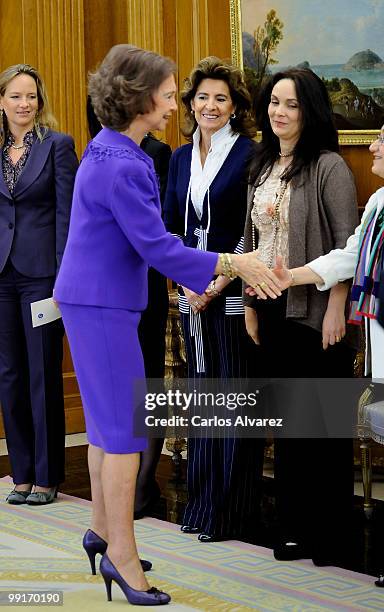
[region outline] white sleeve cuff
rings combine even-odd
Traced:
[[[306,264],[310,269],[320,276],[323,280],[323,284],[316,284],[317,290],[324,291],[329,289],[337,284],[353,277],[356,264],[356,254],[342,249],[336,249],[328,254],[320,257]]]

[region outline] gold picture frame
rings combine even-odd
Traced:
[[[241,10],[242,0],[229,0],[230,4],[230,18],[231,40],[231,58],[233,63],[243,69],[243,55],[242,32],[242,12]],[[376,129],[363,130],[338,130],[339,138],[339,143],[342,145],[365,145],[369,144],[373,141],[380,131],[380,126]]]

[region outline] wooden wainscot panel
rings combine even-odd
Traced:
[[[45,81],[53,112],[58,121],[59,130],[70,134],[74,137],[79,157],[86,146],[87,138],[86,120],[84,108],[86,96],[85,81],[83,8],[83,0],[23,0],[24,9],[24,41],[25,53],[28,63],[34,64],[42,74]]]
[[[23,3],[6,0],[0,0],[0,62],[1,70],[4,70],[7,66],[26,62],[23,44]]]
[[[371,173],[372,161],[372,154],[369,152],[368,145],[341,145],[341,154],[353,172],[357,189],[358,201],[359,208],[361,213],[369,198],[378,188],[383,186],[383,180]]]
[[[1,69],[16,63],[27,63],[36,67],[44,79],[53,112],[58,121],[60,131],[66,132],[74,136],[79,156],[84,149],[87,138],[85,113],[84,109],[86,93],[85,86],[83,0],[0,0],[0,51]]]
[[[66,425],[66,434],[81,432],[85,432],[85,425],[80,394],[69,349],[68,341],[65,336],[64,341],[63,374],[64,396],[64,402]]]

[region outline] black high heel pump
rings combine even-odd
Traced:
[[[90,562],[92,573],[94,575],[96,575],[96,567],[95,560],[96,554],[102,555],[106,552],[107,548],[107,542],[90,529],[88,529],[84,535],[83,540],[83,547],[87,554]],[[140,559],[141,564],[144,572],[149,571],[152,567],[152,563],[149,561]]]

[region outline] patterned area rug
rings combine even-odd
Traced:
[[[177,525],[149,518],[134,523],[141,556],[152,561],[155,567],[149,574],[150,582],[173,595],[169,609],[182,611],[211,610],[218,612],[235,612],[252,609],[261,612],[277,612],[364,611],[384,609],[384,592],[374,587],[372,577],[335,568],[315,568],[310,561],[279,563],[274,560],[271,550],[235,541],[210,544],[200,544],[195,536],[182,534]],[[115,585],[113,589],[113,603],[107,606],[104,586],[101,576],[91,576],[87,557],[81,547],[82,536],[90,522],[90,502],[59,494],[58,500],[50,505],[35,508],[27,506],[10,506],[3,501],[10,488],[9,479],[0,479],[0,591],[57,589],[64,592],[64,610],[80,612],[114,611],[127,604],[119,588]],[[34,606],[32,610],[47,609],[42,606]],[[10,609],[16,607],[6,605],[0,609]]]

